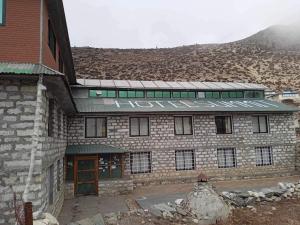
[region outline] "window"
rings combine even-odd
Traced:
[[[252,116],[253,132],[254,133],[268,133],[268,117],[265,115],[260,115],[258,116]]]
[[[236,167],[236,162],[235,149],[233,148],[219,148],[217,149],[218,167],[221,168],[225,168]]]
[[[61,187],[60,189],[61,183],[61,179],[60,174],[61,170],[60,161],[59,159],[57,162],[57,191],[60,191]]]
[[[107,136],[107,123],[106,118],[86,118],[85,125],[85,137],[88,138],[102,138]]]
[[[172,97],[175,98],[196,98],[196,92],[186,91],[175,91],[173,92],[172,93]]]
[[[119,93],[119,97],[122,98],[144,98],[144,91],[132,90],[126,91],[128,90],[120,90]]]
[[[232,132],[232,125],[231,116],[216,116],[215,119],[216,126],[217,132],[217,134],[231,134]]]
[[[130,118],[130,136],[149,136],[149,118],[147,117],[133,117],[135,118]]]
[[[89,92],[89,96],[91,97],[95,97],[110,98],[115,98],[116,96],[116,91],[114,90],[90,90]]]
[[[53,198],[54,198],[53,194],[53,190],[54,176],[54,167],[52,164],[49,168],[48,177],[48,197],[49,205],[53,204]]]
[[[193,150],[177,150],[176,152],[175,150],[176,164],[176,170],[193,170],[195,169],[195,165],[194,152]]]
[[[131,172],[132,174],[143,173],[150,173],[151,171],[151,153],[149,152],[141,152],[137,153],[130,153],[130,162]]]
[[[218,92],[205,92],[205,98],[219,99],[220,97],[220,93]]]
[[[48,45],[51,51],[54,58],[56,59],[56,39],[55,35],[50,19],[48,19]]]
[[[178,135],[191,135],[193,134],[192,125],[192,117],[190,116],[177,116],[173,118],[175,119],[174,120],[175,134]]]
[[[171,98],[171,92],[169,91],[147,91],[146,94],[147,98]]]
[[[6,14],[6,8],[5,10],[6,6],[6,0],[0,0],[0,26],[5,24]]]
[[[48,135],[49,137],[53,137],[54,133],[54,99],[49,99],[48,112]]]
[[[59,72],[64,73],[64,66],[63,59],[60,51],[59,56]]]
[[[66,156],[66,181],[73,181],[74,179],[74,164],[73,157],[71,156]]]
[[[245,91],[244,94],[245,98],[264,98],[264,91]]]
[[[255,147],[256,157],[256,166],[263,166],[272,165],[272,151],[271,147],[267,146],[268,147]]]
[[[121,178],[122,176],[122,155],[120,154],[100,154],[99,163],[99,177],[100,179],[113,178]]]

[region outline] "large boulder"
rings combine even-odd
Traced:
[[[230,208],[225,202],[222,197],[217,194],[212,187],[212,186],[205,182],[196,185],[191,193],[188,194],[186,199],[184,203],[184,207],[189,210],[192,214],[196,216],[200,224],[212,224],[217,222],[215,221],[226,220],[230,213]]]

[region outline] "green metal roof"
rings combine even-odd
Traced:
[[[122,153],[127,152],[127,150],[116,147],[111,146],[102,144],[92,144],[90,145],[71,145],[67,146],[65,155],[89,154],[110,153]]]
[[[194,112],[294,112],[298,111],[298,108],[290,106],[277,102],[264,99],[199,99],[182,99],[178,100],[170,99],[128,99],[88,98],[74,99],[79,112],[84,113],[93,113],[98,112],[102,113],[127,112]]]
[[[14,63],[0,62],[0,74],[24,74],[28,75],[33,74],[39,75],[37,74],[56,75],[58,74],[61,75],[63,74],[59,72],[48,67],[44,65],[39,64],[21,63]]]

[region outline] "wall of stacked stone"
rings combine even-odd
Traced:
[[[233,120],[233,134],[216,134],[214,115],[193,114],[193,135],[184,135],[179,136],[174,134],[174,115],[148,115],[150,118],[150,136],[144,137],[129,137],[129,116],[107,116],[107,121],[108,133],[107,138],[85,138],[85,133],[84,116],[69,117],[68,130],[68,145],[85,144],[95,144],[100,143],[120,147],[132,152],[150,151],[152,160],[152,173],[131,175],[130,170],[129,154],[127,154],[126,161],[125,175],[130,175],[136,183],[163,182],[176,182],[179,178],[184,179],[189,179],[197,176],[201,171],[215,179],[266,176],[291,174],[295,172],[295,149],[296,139],[293,121],[293,115],[289,113],[274,113],[268,114],[270,132],[266,134],[254,134],[252,130],[252,125],[251,114],[241,113],[227,114],[231,115]],[[195,150],[196,169],[191,171],[176,171],[175,166],[175,150],[184,150],[191,149]],[[225,147],[236,147],[237,168],[228,168],[222,169],[218,168],[217,157],[217,148],[221,148]],[[255,148],[261,146],[271,146],[273,151],[273,165],[260,167],[256,166]]]
[[[14,224],[13,197],[13,192],[16,192],[18,199],[21,199],[25,186],[30,163],[30,158],[32,147],[32,139],[35,116],[37,89],[36,82],[11,80],[0,80],[0,151],[1,155],[0,160],[0,224]],[[48,206],[48,189],[47,176],[49,165],[54,164],[54,181],[56,182],[57,159],[61,159],[61,191],[56,191],[56,183],[54,190],[54,201],[57,205],[61,204],[61,199],[63,191],[63,160],[66,143],[66,116],[64,120],[65,125],[63,130],[61,130],[61,136],[57,137],[49,138],[47,133],[48,115],[48,93],[44,92],[40,106],[38,123],[40,136],[35,159],[35,168],[29,194],[29,201],[32,201],[34,210],[45,210],[54,211],[54,207]],[[55,119],[55,132],[55,136],[57,133],[57,119]],[[56,110],[59,106],[55,104]],[[61,118],[63,118],[63,113],[61,113]]]
[[[300,140],[298,137],[296,147],[296,170],[299,174],[300,170]]]
[[[104,196],[110,195],[127,194],[133,191],[133,181],[130,179],[115,179],[113,180],[101,180],[99,183],[98,188],[98,192],[99,196],[106,195]]]

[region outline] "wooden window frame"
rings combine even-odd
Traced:
[[[253,131],[254,134],[265,133],[269,133],[269,119],[268,115],[255,115],[251,116],[257,118],[258,126],[258,132],[255,132]],[[265,117],[266,127],[266,132],[262,132],[260,128],[260,117],[263,116]]]
[[[129,136],[132,137],[145,137],[150,136],[150,118],[148,117],[130,117],[129,120]],[[141,134],[140,130],[141,126],[139,125],[141,125],[140,120],[142,119],[147,119],[148,125],[147,135],[141,135],[140,132]],[[131,120],[133,119],[138,119],[138,133],[140,134],[136,135],[132,135],[131,128],[131,122],[132,124]]]
[[[174,133],[176,135],[193,135],[194,131],[193,130],[193,116],[174,116]],[[191,133],[185,133],[184,126],[184,118],[190,118],[191,128]],[[183,132],[182,134],[178,134],[176,131],[176,120],[175,118],[181,118],[182,128]]]
[[[109,155],[109,166],[108,164],[109,170],[109,178],[101,178],[100,175],[101,177],[100,165],[101,167],[100,161],[101,155],[103,155],[104,154],[99,154],[98,157],[98,167],[99,173],[98,171],[99,176],[99,179],[103,180],[116,179],[122,179],[124,175],[124,171],[125,167],[124,162],[125,161],[124,158],[124,154],[120,153],[104,153]],[[120,157],[121,174],[121,178],[112,177],[112,159],[114,155],[118,155],[119,159]]]
[[[215,116],[215,120],[216,130],[216,134],[232,134],[233,132],[233,123],[232,116],[225,116],[219,115],[221,116]],[[231,132],[226,132],[226,126],[225,128],[225,132],[224,133],[218,132],[217,121],[216,123],[217,117],[225,117],[223,118],[229,117],[230,119]]]
[[[107,128],[107,118],[105,117],[85,117],[85,138],[107,138],[108,129]],[[96,122],[97,119],[104,119],[105,121],[105,135],[103,136],[87,136],[87,119],[95,119],[95,122]],[[97,123],[95,123],[95,127],[95,134],[97,134]]]

